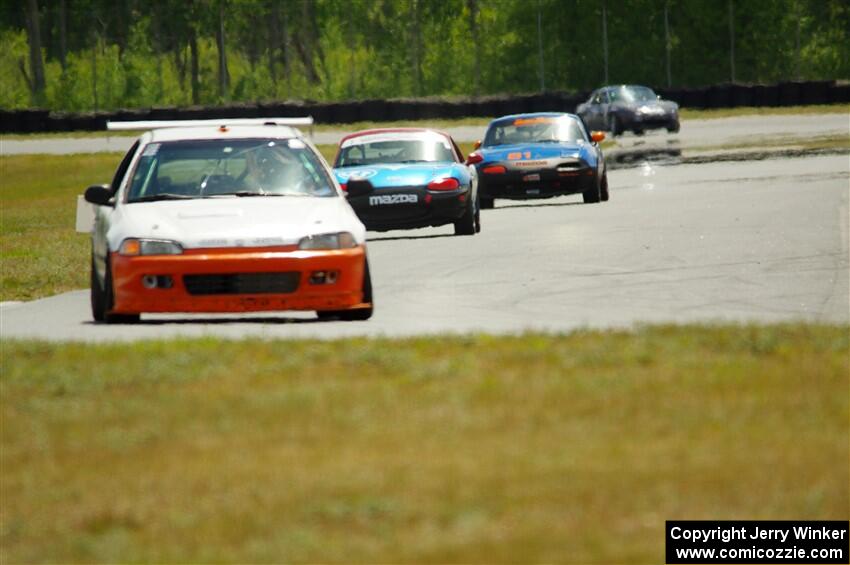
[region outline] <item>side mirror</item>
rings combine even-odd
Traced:
[[[86,189],[84,196],[85,200],[90,203],[101,206],[109,206],[114,207],[114,202],[112,201],[113,194],[109,185],[93,185]]]
[[[606,136],[606,134],[602,131],[594,131],[592,132],[591,133],[591,140],[596,143],[598,143],[604,140]]]
[[[371,182],[366,179],[351,177],[347,183],[347,195],[351,198],[363,196],[372,192],[373,188]]]
[[[473,144],[473,149],[476,150],[480,148],[481,146],[481,142],[482,141],[478,140]]]
[[[468,155],[466,162],[466,165],[474,165],[483,161],[483,156],[479,153],[473,152]]]

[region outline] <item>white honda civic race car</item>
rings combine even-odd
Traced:
[[[231,125],[221,120],[218,125],[161,128],[142,134],[122,160],[110,185],[91,186],[85,193],[85,201],[95,205],[91,262],[91,307],[94,320],[110,323],[138,322],[142,313],[200,312],[223,313],[296,310],[315,310],[320,318],[367,320],[373,312],[372,288],[367,258],[364,227],[352,210],[326,162],[296,128],[279,125]]]

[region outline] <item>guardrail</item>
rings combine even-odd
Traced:
[[[163,107],[105,112],[69,113],[38,109],[0,110],[0,133],[21,133],[87,131],[104,131],[108,121],[167,120],[198,120],[228,118],[255,118],[312,116],[316,123],[351,123],[361,121],[402,121],[422,119],[477,117],[489,117],[533,111],[574,111],[577,105],[587,99],[589,91],[575,93],[559,92],[525,95],[488,96],[477,98],[442,98],[370,100],[337,102],[279,102],[207,107]],[[746,106],[766,107],[840,103],[850,103],[850,83],[833,81],[811,81],[807,82],[787,82],[771,85],[722,84],[696,88],[656,88],[658,93],[685,108],[728,108]]]

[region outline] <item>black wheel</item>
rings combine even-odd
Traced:
[[[667,126],[667,131],[670,133],[678,133],[680,130],[680,125],[678,121],[674,122]]]
[[[335,318],[344,321],[364,321],[370,319],[373,313],[374,307],[371,279],[368,260],[366,260],[363,284],[363,297],[362,302],[370,304],[369,308],[362,308],[351,310],[335,310],[317,311],[317,315],[320,320],[332,319]]]
[[[476,223],[475,219],[476,213],[476,209],[475,202],[469,201],[462,217],[454,223],[454,229],[455,235],[474,235],[476,232]]]
[[[106,296],[96,272],[94,258],[92,255],[91,267],[90,294],[91,311],[94,321],[99,322],[105,321],[106,305]]]
[[[632,132],[637,136],[643,136],[645,132],[641,129],[636,129]]]
[[[607,177],[607,173],[604,173],[601,184],[601,201],[609,201],[609,191]]]
[[[118,314],[109,312],[114,306],[114,291],[111,278],[111,269],[108,258],[106,264],[106,270],[104,282],[103,297],[104,310],[103,321],[109,324],[130,324],[139,322],[140,318],[140,314]]]
[[[616,115],[612,115],[609,119],[609,130],[614,137],[621,135],[623,131],[622,125],[620,119]]]
[[[601,181],[597,178],[591,187],[587,191],[583,192],[583,199],[584,203],[599,203],[602,197]]]
[[[480,233],[481,229],[480,214],[480,199],[476,197],[475,210],[474,218],[475,228],[475,233]]]
[[[493,209],[494,207],[494,198],[485,197],[481,196],[483,197],[480,197],[480,209]]]

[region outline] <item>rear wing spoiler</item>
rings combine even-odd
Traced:
[[[258,118],[229,118],[194,120],[158,120],[136,121],[107,121],[107,130],[116,131],[147,130],[163,128],[190,127],[217,126],[237,126],[248,125],[252,126],[269,125],[294,126],[306,126],[310,128],[310,133],[312,138],[312,128],[314,121],[311,115],[304,117],[292,117],[284,118],[280,117]]]

